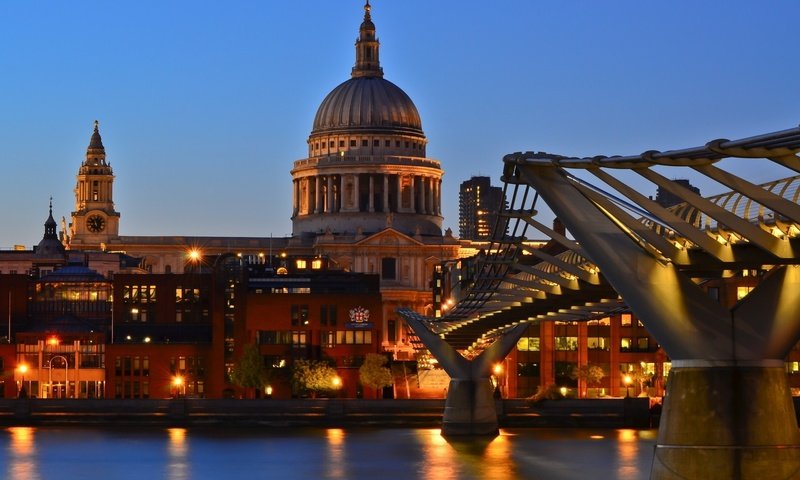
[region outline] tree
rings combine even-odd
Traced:
[[[586,364],[573,368],[570,378],[584,380],[587,385],[599,384],[606,374],[602,367],[594,364]]]
[[[643,365],[638,365],[631,369],[628,373],[631,377],[634,383],[638,384],[640,392],[636,393],[637,396],[647,392],[647,387],[650,386],[654,376],[653,374],[646,371]]]
[[[292,371],[292,383],[295,390],[299,393],[308,392],[311,397],[315,399],[318,394],[332,391],[341,387],[340,380],[335,369],[329,363],[322,361],[297,359],[294,363]]]
[[[359,369],[359,376],[362,384],[376,390],[393,385],[393,378],[390,369],[386,367],[387,359],[384,355],[371,353],[367,354],[364,362]]]
[[[260,390],[268,382],[268,373],[264,365],[263,359],[256,344],[247,344],[243,347],[242,354],[236,363],[231,373],[231,379],[233,383],[241,387],[248,389]]]

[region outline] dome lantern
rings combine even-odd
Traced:
[[[371,19],[371,7],[368,0],[363,8],[365,9],[364,19],[360,27],[360,34],[356,44],[356,63],[352,70],[352,77],[383,77],[383,72],[379,60],[379,50],[380,44],[376,37],[376,33],[375,26]]]

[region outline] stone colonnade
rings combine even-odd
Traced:
[[[404,213],[414,213],[430,215],[441,215],[441,176],[379,173],[361,173],[359,174],[323,174],[300,177],[293,180],[293,216],[340,212],[351,213],[363,212]]]

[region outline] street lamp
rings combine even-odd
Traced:
[[[504,370],[503,363],[498,362],[493,366],[492,370],[495,381],[495,393],[494,391],[495,398],[502,398],[503,391],[505,387],[505,384],[503,376]]]
[[[629,388],[633,381],[632,376],[626,373],[623,377],[623,383],[625,384],[626,392],[626,398],[630,397],[629,396]]]
[[[183,395],[185,396],[185,383],[183,377],[178,375],[173,378],[173,385],[176,389],[176,395],[180,396]]]
[[[203,252],[198,248],[193,248],[187,252],[187,257],[189,261],[193,264],[196,271],[196,273],[201,273]]]
[[[333,377],[332,382],[333,389],[338,391],[342,388],[343,382],[341,378],[337,375]],[[335,396],[339,396],[338,392]]]
[[[18,398],[26,398],[27,394],[25,391],[25,386],[24,381],[25,383],[24,375],[28,370],[28,366],[24,363],[20,363],[17,368],[21,376],[21,387],[18,391]]]

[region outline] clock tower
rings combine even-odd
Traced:
[[[113,187],[114,175],[110,164],[106,160],[106,154],[99,131],[99,123],[95,120],[93,133],[86,153],[86,157],[79,170],[75,190],[75,211],[71,213],[70,234],[68,240],[70,249],[88,250],[93,249],[100,249],[111,239],[117,238],[119,234],[119,220],[120,214],[114,210],[113,195]]]

